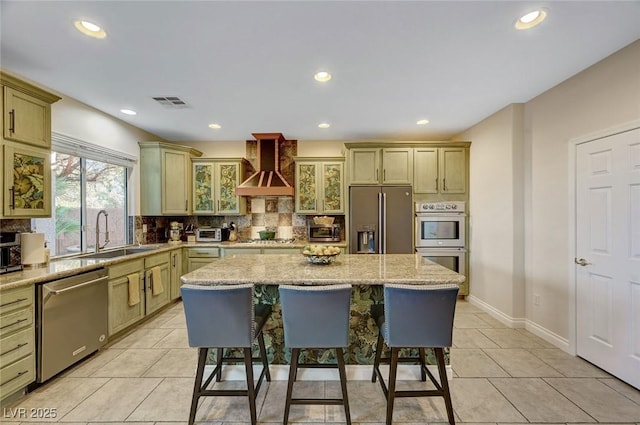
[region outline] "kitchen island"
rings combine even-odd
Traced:
[[[301,254],[287,255],[253,255],[229,256],[182,276],[182,283],[197,285],[218,285],[255,284],[255,301],[273,305],[273,314],[263,329],[270,364],[288,364],[290,353],[285,348],[277,285],[316,285],[349,284],[353,286],[351,307],[350,332],[350,344],[345,354],[345,361],[349,364],[373,364],[377,329],[369,312],[371,304],[383,303],[383,284],[388,283],[416,285],[460,284],[466,280],[464,276],[414,254],[340,254],[333,263],[326,265],[310,264]],[[304,362],[333,362],[332,351],[309,351]],[[429,362],[436,364],[429,354]]]

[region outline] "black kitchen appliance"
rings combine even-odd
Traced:
[[[23,269],[21,262],[20,245],[20,232],[0,232],[0,274],[8,273],[10,272],[19,271]]]

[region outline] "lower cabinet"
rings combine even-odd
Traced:
[[[170,251],[170,296],[171,300],[175,300],[181,296],[180,291],[180,287],[182,283],[180,279],[183,273],[183,263],[182,248]]]
[[[185,263],[187,267],[186,273],[188,273],[199,268],[211,263],[211,262],[220,257],[220,248],[214,247],[203,247],[201,248],[187,248],[185,251]]]
[[[35,357],[34,286],[18,288],[2,292],[0,308],[0,401],[21,390],[29,384],[35,381]]]
[[[145,266],[144,280],[145,284],[145,315],[151,314],[160,308],[169,303],[171,299],[170,274],[170,256],[168,251],[160,254],[151,255],[144,258]]]
[[[144,290],[144,259],[139,259],[116,264],[108,268],[109,280],[108,288],[109,302],[109,324],[108,328],[110,336],[132,325],[142,319],[145,315]],[[134,278],[137,274],[138,282],[138,287],[139,302],[132,305],[129,301],[130,297],[130,284],[130,278]]]
[[[116,264],[108,268],[109,278],[109,332],[110,336],[136,323],[147,315],[152,313],[171,301],[170,258],[169,252],[165,252],[138,259]],[[137,275],[137,282],[138,302],[129,302],[134,293],[130,293],[130,287],[136,286],[131,280],[136,280]],[[156,277],[154,282],[154,275],[160,278]]]

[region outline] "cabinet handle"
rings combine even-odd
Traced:
[[[383,181],[386,181],[386,169],[383,169]]]
[[[188,200],[185,200],[185,211],[188,211]]]
[[[9,131],[11,133],[15,133],[15,109],[11,109],[13,110],[9,111],[10,118]]]
[[[220,211],[220,200],[217,200],[217,210]]]
[[[6,303],[0,305],[0,308],[3,307],[14,304],[22,302],[27,300],[27,298],[20,298],[13,301]]]
[[[436,178],[435,181],[435,188],[437,192],[438,189],[438,178]]]
[[[375,175],[375,179],[377,182],[378,178],[378,170],[376,167]]]
[[[172,267],[175,268],[176,268],[176,264],[177,254],[174,253],[172,257]]]
[[[10,201],[9,208],[11,209],[15,209],[15,191],[14,187],[10,187],[9,189],[10,193]]]
[[[22,318],[24,319],[20,319],[14,322],[1,327],[0,326],[0,330],[3,329],[11,327],[20,323],[29,320],[26,318]]]
[[[444,191],[448,190],[446,188],[446,178],[443,178],[443,191]]]
[[[28,370],[26,370],[19,372],[17,375],[12,378],[7,380],[3,382],[3,386],[4,385],[14,380],[27,373],[28,373]]]
[[[0,353],[0,356],[3,356],[7,354],[17,350],[29,344],[25,343],[20,343],[13,348],[6,351],[2,353]]]

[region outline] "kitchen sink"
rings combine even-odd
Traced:
[[[130,247],[118,249],[107,251],[103,251],[96,253],[82,255],[81,258],[90,259],[99,259],[112,258],[130,255],[140,253],[147,252],[155,250],[159,248],[158,246],[141,246],[139,247]]]

